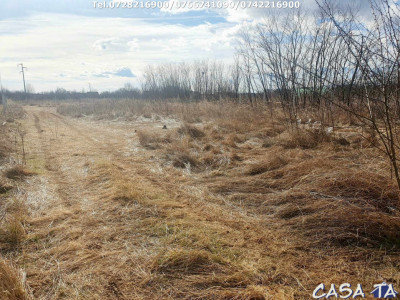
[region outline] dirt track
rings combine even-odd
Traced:
[[[28,201],[33,216],[28,227],[30,240],[25,251],[24,263],[26,267],[28,282],[37,298],[54,299],[60,298],[71,299],[130,299],[158,297],[163,298],[169,294],[181,297],[189,296],[191,291],[171,291],[167,284],[160,282],[152,286],[144,283],[153,280],[152,269],[157,256],[175,246],[166,237],[174,228],[167,228],[172,223],[190,227],[205,238],[209,231],[217,238],[219,232],[231,232],[236,236],[233,240],[240,244],[246,243],[238,230],[255,221],[250,218],[239,221],[235,214],[223,212],[217,203],[200,201],[204,196],[201,188],[191,189],[167,178],[163,174],[152,170],[146,157],[135,148],[135,129],[141,126],[153,126],[158,131],[161,124],[104,124],[79,120],[69,120],[57,114],[50,108],[26,107],[28,115],[25,122],[28,159],[28,164],[41,174],[31,182]],[[129,189],[131,184],[141,200],[125,203],[123,199],[118,199],[118,184]]]
[[[139,147],[134,129],[150,125],[156,130],[161,130],[161,123],[125,123],[89,121],[85,119],[71,119],[58,115],[53,108],[25,107],[28,117],[22,122],[26,131],[27,165],[39,173],[26,186],[27,192],[20,194],[28,204],[30,217],[27,225],[28,241],[18,262],[27,271],[27,281],[37,299],[155,299],[180,298],[203,299],[261,299],[262,295],[269,299],[307,299],[315,286],[326,278],[351,276],[353,269],[342,259],[323,263],[328,256],[295,243],[291,233],[275,224],[267,216],[260,217],[228,204],[222,197],[214,195],[198,184],[189,176],[166,173],[158,168],[151,155]],[[358,269],[360,275],[366,270]]]

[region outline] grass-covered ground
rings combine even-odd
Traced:
[[[39,299],[309,299],[318,283],[362,283],[366,292],[372,291],[374,284],[384,281],[399,286],[399,205],[398,192],[391,177],[388,161],[377,148],[377,142],[373,135],[343,115],[338,115],[334,130],[322,122],[316,112],[301,111],[301,122],[290,124],[278,106],[270,105],[252,107],[242,104],[205,102],[186,104],[167,102],[99,101],[84,103],[65,103],[57,107],[25,106],[26,116],[19,122],[25,131],[26,165],[5,167],[2,177],[19,185],[11,198],[23,209],[23,220],[18,221],[18,247],[4,239],[1,244],[1,255],[13,269],[26,272],[26,287],[17,271],[14,281],[25,293]],[[10,215],[13,206],[7,206]]]

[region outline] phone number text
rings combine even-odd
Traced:
[[[93,1],[93,8],[100,9],[165,9],[169,10],[176,9],[229,9],[262,8],[270,8],[285,9],[300,8],[300,1],[245,1],[241,0],[237,1],[177,1],[171,0],[169,1]]]

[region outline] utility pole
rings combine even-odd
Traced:
[[[21,67],[21,72],[23,76],[24,91],[25,93],[25,101],[27,98],[26,84],[25,81],[25,69],[28,69],[22,65],[24,64],[22,63],[20,64],[18,64],[17,67],[21,66],[19,67]]]

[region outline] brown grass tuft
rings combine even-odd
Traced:
[[[26,289],[22,281],[21,276],[17,270],[15,269],[8,263],[4,260],[0,258],[0,298],[3,300],[25,300],[32,299]]]
[[[161,273],[170,274],[202,274],[212,272],[217,272],[222,270],[227,264],[223,259],[215,255],[209,253],[203,250],[171,250],[157,258],[153,265],[153,270]]]
[[[288,139],[282,141],[282,146],[288,149],[294,148],[298,147],[304,149],[311,149],[316,147],[320,144],[326,142],[331,142],[331,136],[322,129],[298,129],[298,131],[290,134]]]
[[[235,143],[239,143],[243,142],[243,140],[239,138],[237,134],[233,133],[227,136],[223,142],[223,144],[232,148],[237,148],[237,144]]]
[[[276,155],[271,155],[271,156],[264,160],[258,162],[251,165],[246,173],[248,175],[252,175],[252,176],[264,173],[268,171],[270,171],[278,169],[286,165],[288,162],[286,158],[282,156]]]
[[[16,180],[17,179],[22,179],[25,177],[35,175],[37,173],[27,170],[24,166],[18,165],[15,166],[10,168],[5,171],[4,173],[7,178]]]
[[[187,135],[194,139],[196,139],[201,138],[205,136],[205,133],[197,127],[188,124],[184,124],[178,129],[178,133],[182,134],[183,135]]]
[[[189,166],[192,167],[196,167],[199,165],[199,161],[193,156],[187,152],[185,153],[175,153],[173,157],[172,162],[173,166],[177,168],[185,168]]]
[[[171,141],[169,135],[164,135],[161,133],[156,132],[152,132],[149,130],[138,130],[137,133],[138,138],[141,145],[146,148],[154,150],[160,147],[159,143],[170,143]]]
[[[398,206],[399,196],[399,192],[394,185],[387,181],[387,178],[376,174],[372,174],[365,171],[361,172],[350,172],[347,174],[340,174],[330,180],[325,181],[323,185],[324,190],[339,197],[354,198],[370,200],[369,203],[381,209],[385,209],[386,206],[396,207]]]
[[[8,217],[5,222],[0,228],[0,244],[2,249],[9,250],[14,250],[17,248],[19,248],[26,237],[25,229],[21,221],[21,217],[18,213]]]
[[[320,200],[308,210],[303,208],[301,209],[297,208],[297,214],[293,214],[292,222],[296,222],[293,227],[300,229],[304,235],[313,240],[312,244],[324,247],[335,245],[338,246],[347,246],[352,245],[368,247],[375,247],[379,248],[384,247],[388,249],[400,247],[400,223],[397,217],[391,216],[374,209],[367,205],[364,207],[356,205],[349,205],[345,202],[331,199],[331,201],[326,201]],[[315,212],[311,211],[315,208]],[[301,218],[302,222],[298,222]]]
[[[14,189],[12,188],[14,187],[9,184],[5,182],[0,178],[0,194],[2,194],[6,193],[12,189]]]
[[[200,162],[198,156],[194,152],[192,148],[193,147],[191,137],[184,137],[182,138],[175,139],[173,143],[168,144],[164,150],[165,156],[164,156],[167,161],[171,161],[173,166],[177,168],[196,168],[200,166]]]
[[[138,203],[143,199],[144,195],[142,191],[135,187],[132,183],[128,182],[118,182],[113,184],[113,193],[111,197],[112,199],[113,200],[131,203],[133,202]]]

